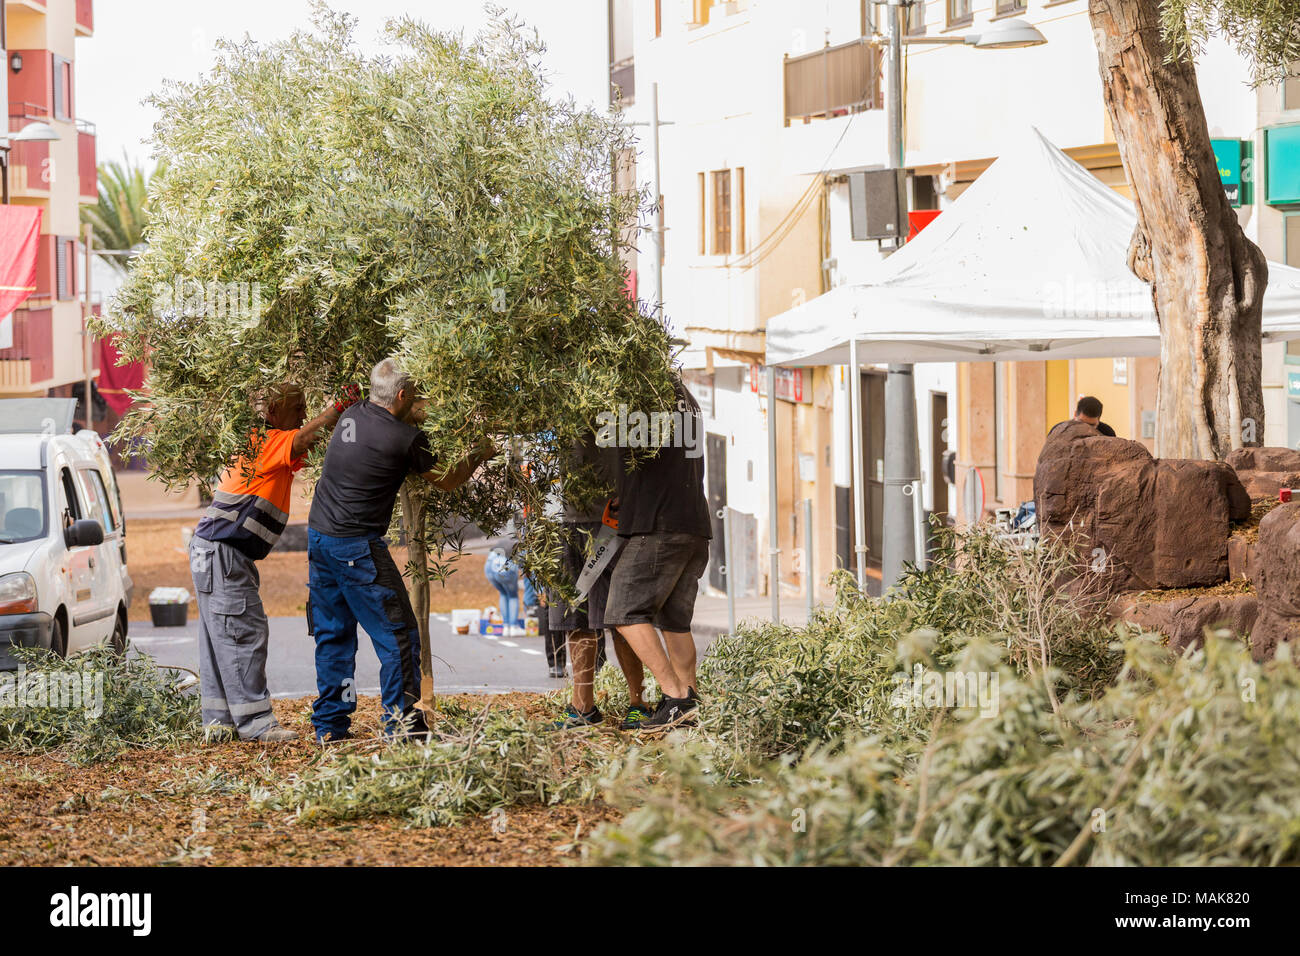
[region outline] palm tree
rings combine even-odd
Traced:
[[[101,164],[98,169],[99,199],[97,205],[81,207],[81,221],[92,225],[94,246],[103,260],[124,276],[127,271],[127,263],[132,250],[144,245],[148,210],[148,188],[151,177],[159,175],[160,167],[148,174],[141,165],[128,159],[124,154],[122,162],[112,161]]]

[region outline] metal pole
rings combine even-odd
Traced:
[[[724,549],[724,559],[725,563],[724,574],[726,587],[728,614],[728,635],[734,635],[736,631],[735,600],[735,593],[733,567],[733,552],[731,530],[730,508],[725,506],[718,511],[723,523]]]
[[[919,479],[919,459],[913,369],[912,364],[893,364],[888,367],[885,401],[886,406],[883,521],[882,535],[883,557],[882,565],[883,586],[886,590],[897,581],[905,562],[916,560],[914,533],[909,526],[908,503],[905,489]],[[888,112],[890,133],[889,168],[902,168],[904,161],[904,105],[902,83],[902,15],[908,4],[899,0],[891,0],[888,6],[890,65]]]
[[[772,622],[780,622],[780,579],[778,501],[776,421],[776,406],[775,367],[768,363],[766,370],[768,433],[769,494],[769,521],[770,595]]]
[[[652,163],[651,181],[652,199],[654,206],[654,217],[651,233],[653,239],[651,249],[653,257],[653,267],[650,274],[654,277],[654,286],[649,300],[652,308],[662,307],[663,295],[663,222],[662,211],[659,207],[661,192],[660,165],[660,151],[658,95],[658,82],[652,82],[651,87],[649,128]]]
[[[84,259],[83,290],[83,342],[84,376],[85,427],[94,431],[93,404],[93,374],[92,337],[90,328],[91,306],[91,277],[93,227],[88,223],[83,225]]]
[[[850,392],[851,430],[850,441],[853,469],[854,524],[854,540],[856,560],[856,574],[859,590],[865,594],[866,533],[865,474],[862,443],[863,417],[860,372],[857,341],[855,337],[850,340]]]
[[[922,487],[920,480],[915,480],[911,486],[911,495],[913,503],[914,534],[915,538],[916,567],[920,570],[925,570],[927,565],[927,555]]]
[[[887,103],[887,122],[890,133],[888,168],[902,168],[904,161],[904,129],[902,80],[903,74],[902,64],[903,48],[900,18],[904,14],[907,4],[898,0],[890,0],[885,11],[889,21],[889,95]]]
[[[804,569],[807,597],[807,617],[811,621],[816,601],[816,579],[814,571],[813,542],[813,526],[812,522],[813,512],[812,501],[809,497],[803,501],[804,529],[804,550],[805,554]]]

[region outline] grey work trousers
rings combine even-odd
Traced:
[[[254,561],[227,544],[195,537],[191,541],[190,561],[199,613],[199,652],[202,719],[204,727],[229,728],[245,740],[254,739],[278,725],[271,709],[271,700],[267,689],[266,666],[269,626],[259,593],[260,577]]]

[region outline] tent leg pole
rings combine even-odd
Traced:
[[[776,431],[777,427],[777,406],[775,378],[775,367],[769,364],[766,368],[768,434],[769,512],[770,595],[772,622],[780,622],[780,601],[779,586],[780,560],[778,506],[777,449]]]
[[[733,569],[733,550],[732,545],[730,507],[724,506],[719,512],[723,527],[725,568],[724,572],[728,611],[728,634],[734,636],[736,632],[735,603],[735,588],[734,584],[735,576]]]
[[[858,345],[857,340],[851,338],[849,380],[851,419],[850,443],[853,467],[854,537],[857,582],[860,592],[866,593],[865,583],[866,543],[865,480],[862,442],[863,416]]]
[[[914,531],[915,537],[916,568],[922,571],[926,570],[927,564],[927,553],[925,520],[922,485],[919,479],[911,484],[911,491],[913,502]]]

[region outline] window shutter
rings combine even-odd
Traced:
[[[67,289],[68,277],[67,244],[61,237],[55,240],[56,256],[56,294],[59,299],[69,298]]]

